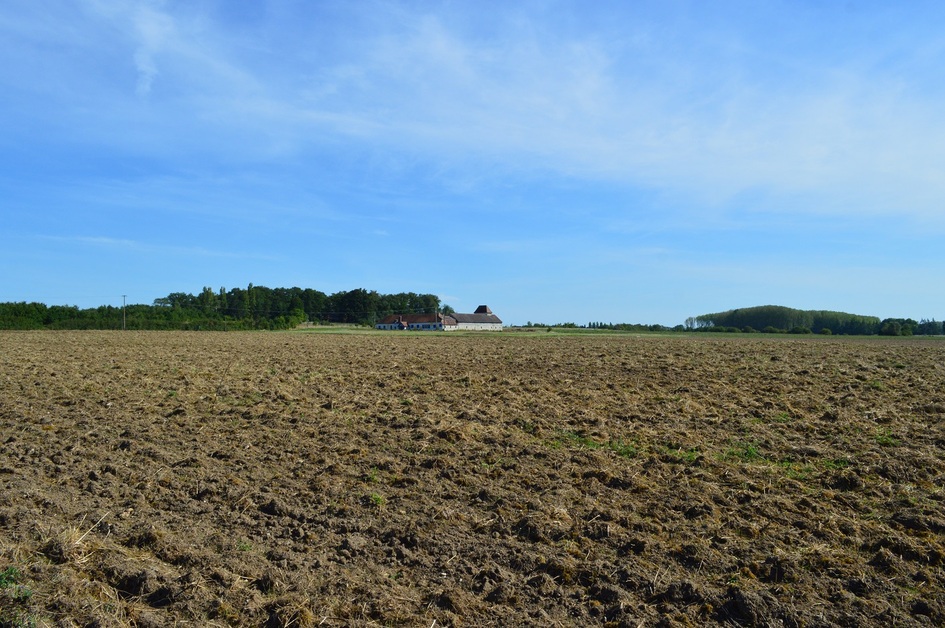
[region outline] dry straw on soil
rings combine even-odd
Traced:
[[[945,623],[945,463],[945,344],[937,340],[780,339],[535,335],[431,336],[237,333],[0,333],[0,626],[160,626],[173,624],[270,626],[751,625],[932,625]]]

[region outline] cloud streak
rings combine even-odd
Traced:
[[[104,249],[163,256],[200,258],[241,259],[273,261],[282,261],[284,257],[243,252],[222,251],[209,249],[202,247],[192,247],[150,243],[136,240],[116,238],[107,236],[66,236],[44,235],[41,239],[62,243],[69,243]]]
[[[677,190],[701,202],[724,202],[745,190],[764,189],[772,196],[811,195],[810,212],[907,213],[924,219],[936,214],[945,183],[938,174],[945,165],[945,133],[937,120],[941,101],[923,99],[898,73],[884,69],[881,59],[867,66],[840,58],[830,66],[794,70],[785,50],[767,51],[767,65],[755,60],[766,53],[757,33],[744,33],[740,54],[705,43],[694,54],[681,47],[581,35],[565,39],[537,34],[533,25],[512,23],[485,44],[438,18],[427,16],[398,31],[382,30],[360,44],[365,51],[318,65],[316,70],[333,75],[332,88],[337,97],[308,104],[258,75],[266,107],[249,113],[265,120],[284,115],[303,150],[322,132],[387,145],[388,149],[435,161],[456,172],[483,161],[501,164],[503,169]],[[784,85],[772,85],[772,74],[790,78]]]
[[[496,13],[496,25],[487,28],[464,6],[436,13],[377,4],[371,20],[363,8],[344,8],[325,16],[315,7],[311,20],[332,18],[336,32],[307,55],[304,29],[278,41],[263,34],[285,24],[264,22],[255,30],[256,46],[226,31],[207,8],[184,9],[161,3],[86,3],[92,25],[129,33],[126,53],[136,72],[135,93],[138,98],[173,98],[171,107],[129,136],[131,143],[163,144],[169,157],[199,154],[205,159],[250,162],[334,151],[356,159],[383,151],[425,164],[430,175],[452,180],[490,163],[496,176],[554,176],[663,190],[699,204],[720,205],[747,191],[760,192],[758,210],[781,211],[784,199],[806,198],[804,213],[897,214],[934,221],[945,186],[945,131],[938,122],[942,94],[922,89],[934,61],[943,59],[941,39],[931,39],[905,50],[898,41],[875,43],[868,28],[851,26],[843,34],[852,52],[815,64],[802,48],[821,33],[806,34],[801,16],[789,16],[782,25],[789,35],[769,42],[761,25],[751,24],[710,36],[701,33],[702,10],[689,5],[689,19],[668,20],[622,7],[607,24],[607,12],[601,8],[594,28],[562,33],[546,14],[511,8]],[[143,121],[139,106],[117,102],[103,109]],[[172,127],[178,138],[167,144]]]

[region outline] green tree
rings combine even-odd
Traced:
[[[898,336],[902,335],[902,324],[893,320],[888,320],[883,322],[879,334],[886,336]]]
[[[201,293],[197,298],[198,305],[205,315],[211,315],[216,313],[217,309],[217,294],[209,287],[204,287]]]
[[[930,320],[922,319],[918,324],[916,328],[915,333],[919,335],[941,335],[943,332],[943,324],[934,320],[935,319]]]

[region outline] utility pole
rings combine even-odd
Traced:
[[[123,294],[122,320],[122,330],[125,331],[126,329],[126,295]]]

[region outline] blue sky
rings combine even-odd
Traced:
[[[890,317],[945,318],[945,210],[945,28],[945,4],[938,2],[606,2],[382,2],[195,0],[4,0],[0,13],[0,300],[80,305],[148,303],[171,292],[254,285],[433,293],[462,313],[486,302],[504,321],[681,323],[689,316],[764,303]]]

